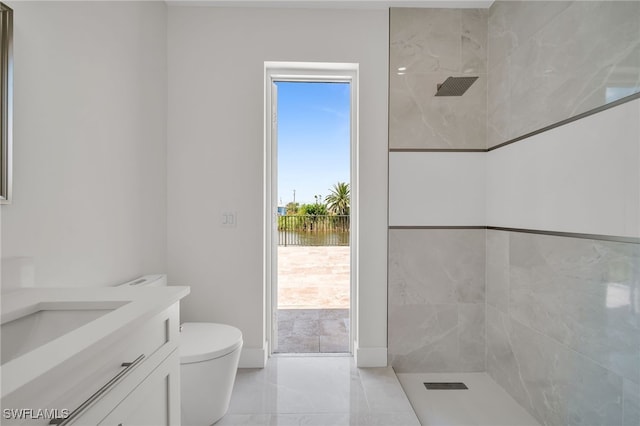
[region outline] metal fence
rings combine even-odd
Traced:
[[[279,245],[284,246],[349,246],[349,239],[350,219],[348,215],[344,216],[340,215],[280,215],[278,218],[278,223]]]

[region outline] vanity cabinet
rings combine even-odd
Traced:
[[[137,425],[168,426],[179,425],[180,421],[179,402],[179,385],[176,390],[175,384],[179,379],[179,354],[177,349],[138,386],[103,420],[98,424],[106,426],[132,426]]]
[[[78,354],[52,371],[3,399],[3,408],[51,409],[61,415],[56,424],[62,425],[157,426],[180,425],[179,303],[175,302],[160,313],[138,322],[108,338],[84,353]],[[7,418],[3,416],[2,425],[50,425],[49,415],[41,419],[25,418]]]

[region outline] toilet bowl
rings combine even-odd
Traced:
[[[180,348],[181,372],[181,418],[183,426],[199,426],[210,425],[222,418],[228,409],[243,341],[241,332],[237,328],[226,325],[213,323],[184,323],[182,327]]]
[[[240,355],[243,343],[241,331],[234,327],[222,324],[198,322],[189,322],[181,324],[180,343],[181,422],[183,426],[209,426],[216,422],[223,417],[229,406]],[[136,286],[167,286],[166,275],[153,275],[142,277],[121,285]]]

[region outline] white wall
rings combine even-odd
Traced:
[[[482,152],[391,152],[389,162],[389,226],[486,226],[485,203],[486,154]]]
[[[2,206],[2,256],[6,258],[23,257],[35,268],[35,284],[45,286],[67,285],[90,286],[113,284],[148,272],[164,272],[166,248],[166,6],[162,2],[10,2],[14,10],[14,195],[12,204]]]
[[[493,226],[631,237],[640,237],[640,100],[635,100],[487,153],[487,207],[488,225]]]
[[[168,25],[169,99],[168,148],[168,263],[170,283],[191,285],[192,293],[182,304],[183,321],[219,321],[239,327],[244,334],[245,354],[243,367],[260,359],[265,341],[264,316],[262,215],[263,185],[263,97],[264,61],[338,62],[360,63],[360,150],[359,154],[360,210],[359,326],[358,335],[360,349],[386,353],[387,157],[387,128],[388,12],[384,10],[369,11],[242,8],[170,7]],[[222,211],[238,212],[237,228],[221,228]]]

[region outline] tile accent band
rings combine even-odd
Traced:
[[[397,230],[406,229],[439,229],[487,229],[487,226],[404,226],[394,225],[387,228]]]
[[[487,149],[463,149],[429,148],[390,148],[388,152],[487,152]]]
[[[456,149],[424,148],[389,148],[389,152],[489,152],[536,135],[587,117],[609,109],[640,98],[640,91],[633,94],[582,113],[541,128],[486,149]]]
[[[640,237],[630,237],[616,236],[597,234],[592,234],[565,232],[517,228],[513,228],[489,226],[388,226],[389,230],[425,230],[449,229],[453,230],[458,229],[482,229],[515,232],[564,237],[596,240],[635,244],[640,244]]]

